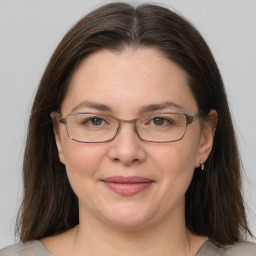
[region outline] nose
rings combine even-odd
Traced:
[[[110,142],[110,146],[108,154],[112,161],[119,162],[126,166],[129,166],[133,164],[140,163],[144,161],[146,157],[146,153],[143,147],[143,143],[139,138],[136,133],[134,126],[134,124],[130,123],[122,124],[119,131],[114,140]]]

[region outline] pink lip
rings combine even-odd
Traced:
[[[146,189],[154,183],[154,181],[150,179],[144,177],[136,176],[125,177],[121,176],[111,176],[113,177],[109,177],[102,180],[105,185],[110,189],[115,192],[123,196],[130,196],[138,193]]]

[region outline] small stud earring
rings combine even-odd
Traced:
[[[200,162],[200,166],[201,170],[204,170],[205,168],[204,162],[201,160]]]

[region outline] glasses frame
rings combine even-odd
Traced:
[[[187,113],[167,112],[159,112],[147,114],[142,115],[136,118],[128,120],[117,118],[111,115],[99,113],[89,112],[76,112],[70,113],[65,117],[61,116],[63,115],[56,111],[55,111],[51,113],[51,118],[55,120],[59,123],[65,125],[67,134],[69,138],[75,141],[82,143],[102,143],[109,142],[115,139],[115,138],[118,134],[120,130],[121,124],[126,123],[132,123],[134,124],[135,132],[140,140],[148,142],[157,143],[164,143],[173,142],[181,140],[184,136],[186,132],[187,128],[187,125],[191,124],[196,118],[200,116],[200,111],[193,115],[185,114]],[[104,117],[105,116],[110,117],[118,121],[118,126],[115,135],[110,139],[102,141],[84,141],[78,140],[71,136],[68,131],[67,124],[67,118],[72,115],[78,115],[81,114],[95,114],[95,115]],[[163,141],[154,141],[143,139],[139,134],[137,130],[136,124],[137,120],[143,118],[143,117],[159,115],[161,114],[175,114],[180,115],[185,117],[186,123],[183,135],[177,139],[173,140]]]

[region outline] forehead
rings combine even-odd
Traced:
[[[181,105],[186,110],[196,110],[196,102],[190,90],[186,72],[176,64],[164,57],[161,53],[154,49],[145,48],[143,49],[127,49],[121,52],[115,52],[104,50],[92,54],[82,61],[74,73],[72,78],[66,95],[62,105],[62,109],[68,112],[76,105],[83,101],[91,101],[109,106],[113,110],[134,112],[143,105],[156,104],[160,104],[164,102],[172,102],[177,105]]]

